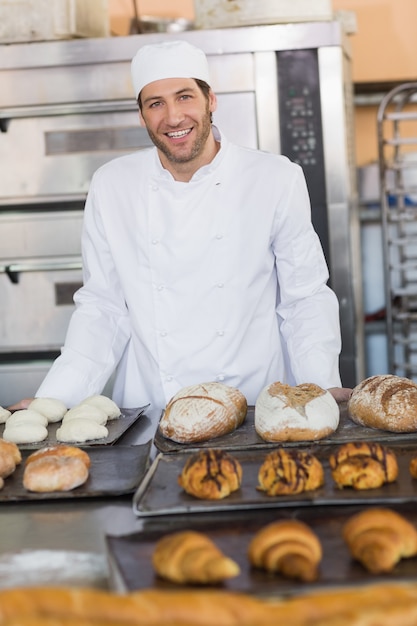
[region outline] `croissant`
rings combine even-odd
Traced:
[[[296,494],[306,491],[314,490],[321,486],[324,482],[324,472],[321,462],[313,455],[305,451],[291,450],[287,450],[282,448],[269,453],[266,457],[258,472],[258,490],[263,491],[269,496]]]
[[[239,575],[240,569],[237,563],[225,556],[205,534],[194,531],[180,531],[162,537],[157,543],[152,556],[152,563],[155,571],[160,577],[176,583],[214,584]]]
[[[240,488],[242,477],[242,468],[239,462],[230,454],[223,450],[208,449],[197,452],[189,457],[181,473],[178,478],[178,484],[189,494],[197,498],[214,500],[224,498]]]
[[[322,548],[319,539],[307,525],[297,520],[281,520],[270,524],[261,529],[250,542],[248,550],[248,558],[252,566],[272,572],[280,573],[286,577],[298,579],[304,581],[315,581],[318,576],[318,566],[322,557]]]
[[[377,574],[391,571],[401,558],[411,557],[417,555],[417,529],[401,515],[390,509],[376,508],[366,510],[350,518],[343,527],[343,537],[353,557],[360,562],[371,573]]]
[[[358,490],[377,488],[387,483],[395,481],[398,475],[398,465],[396,457],[392,450],[378,443],[362,442],[351,442],[340,446],[337,452],[333,453],[329,458],[329,462],[332,473],[332,477],[337,485],[342,488],[348,486]]]

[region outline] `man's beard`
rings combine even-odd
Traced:
[[[206,114],[203,119],[196,138],[193,143],[190,150],[182,154],[180,146],[177,148],[177,152],[173,151],[151,131],[147,129],[150,138],[158,150],[163,153],[170,162],[175,163],[187,163],[193,160],[201,154],[208,138],[211,132],[211,117],[208,105],[206,109]]]

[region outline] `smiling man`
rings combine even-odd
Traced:
[[[351,391],[341,386],[338,364],[341,345],[337,297],[327,285],[328,271],[318,236],[313,229],[307,188],[301,168],[282,155],[271,154],[232,144],[211,121],[218,105],[211,84],[207,59],[202,51],[185,41],[169,41],[140,47],[132,62],[132,78],[141,121],[155,146],[115,159],[101,167],[93,176],[86,204],[82,240],[84,284],[75,296],[76,309],[72,317],[62,352],[51,368],[36,396],[60,398],[69,408],[91,395],[99,394],[116,368],[113,398],[120,407],[138,407],[149,403],[161,409],[180,388],[197,383],[217,381],[237,387],[253,405],[264,386],[276,381],[291,384],[310,382],[330,389],[338,401],[346,400]]]

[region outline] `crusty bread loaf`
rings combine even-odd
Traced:
[[[3,479],[7,477],[12,474],[15,470],[17,465],[21,462],[22,457],[20,451],[18,447],[15,443],[0,439],[0,478]]]
[[[314,384],[308,383],[292,386],[276,382],[267,386],[260,392],[255,405],[255,430],[266,441],[300,441],[319,440],[333,433],[338,427],[340,414],[338,405],[330,392]]]
[[[223,499],[240,488],[242,476],[242,469],[241,465],[233,455],[224,450],[202,449],[189,457],[184,466],[181,473],[178,478],[179,485],[189,494],[197,498],[214,500]]]
[[[364,380],[354,388],[347,406],[351,419],[358,424],[363,426],[395,432],[410,432],[417,431],[417,384],[407,378],[387,374],[373,376]]]
[[[243,394],[236,388],[217,382],[208,382],[183,388],[169,401],[159,424],[159,428],[162,435],[167,438],[180,443],[188,443],[206,441],[232,432],[243,423],[247,413],[247,401]]]

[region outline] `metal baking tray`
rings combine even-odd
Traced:
[[[108,437],[89,441],[82,444],[84,447],[112,445],[117,442],[136,421],[142,416],[149,405],[143,407],[128,409],[121,409],[121,415],[118,419],[107,420],[106,427],[109,432]],[[57,445],[56,433],[57,429],[62,425],[62,421],[49,423],[47,427],[48,433],[48,437],[44,440],[39,442],[18,444],[21,450],[28,449],[32,450],[42,448],[51,445]],[[5,425],[1,423],[0,428],[0,437],[3,437]]]
[[[203,442],[188,444],[177,443],[164,437],[158,428],[155,435],[154,445],[160,452],[167,453],[193,448],[204,448],[213,447],[231,450],[262,448],[273,448],[277,446],[277,442],[266,442],[256,433],[254,422],[254,406],[249,406],[245,421],[240,427],[230,434]],[[393,442],[414,440],[417,444],[417,433],[395,433],[361,426],[354,423],[349,416],[346,403],[341,403],[340,408],[340,420],[338,429],[331,435],[319,441],[314,442],[322,445],[352,441],[365,441]],[[311,445],[311,441],[303,441],[299,442],[285,442],[284,446],[298,447]]]
[[[149,520],[142,532],[121,536],[106,536],[106,543],[110,575],[110,585],[119,591],[126,592],[147,588],[168,589],[180,589],[185,587],[157,578],[152,567],[151,558],[157,540],[165,534],[181,530],[196,530],[207,534],[225,554],[237,562],[241,570],[240,576],[223,582],[220,588],[263,596],[283,596],[299,594],[314,589],[365,584],[379,582],[417,580],[417,558],[402,559],[390,574],[373,575],[352,559],[342,538],[342,527],[350,516],[362,510],[364,506],[346,506],[255,511],[219,513],[171,518],[168,525],[162,518]],[[288,579],[278,574],[273,575],[250,567],[247,557],[247,551],[250,540],[261,527],[275,520],[295,518],[307,523],[318,536],[323,547],[323,558],[320,565],[318,580],[312,583],[305,583]],[[417,510],[414,504],[395,505],[395,510],[417,526]]]
[[[22,461],[17,467],[14,473],[5,479],[4,486],[0,491],[0,503],[15,501],[26,501],[60,499],[88,498],[106,496],[115,496],[133,493],[137,488],[149,468],[152,440],[144,444],[132,446],[89,447],[84,448],[90,457],[91,461],[89,476],[85,484],[67,492],[33,493],[26,490],[23,486],[23,474],[25,460],[31,451],[27,450],[22,451]]]
[[[288,507],[345,505],[367,502],[377,503],[417,501],[417,480],[412,480],[408,467],[411,458],[417,455],[417,444],[406,445],[402,443],[389,446],[396,455],[399,467],[399,475],[396,482],[387,484],[380,488],[360,491],[349,488],[340,489],[334,484],[328,461],[330,454],[335,451],[336,446],[314,445],[307,449],[322,462],[325,474],[325,484],[317,490],[289,496],[269,496],[257,490],[258,471],[269,450],[233,450],[233,456],[241,463],[243,475],[241,488],[222,500],[200,500],[185,493],[178,484],[177,479],[192,451],[188,451],[174,454],[158,454],[136,492],[133,499],[133,511],[139,517],[205,512],[277,508]]]

